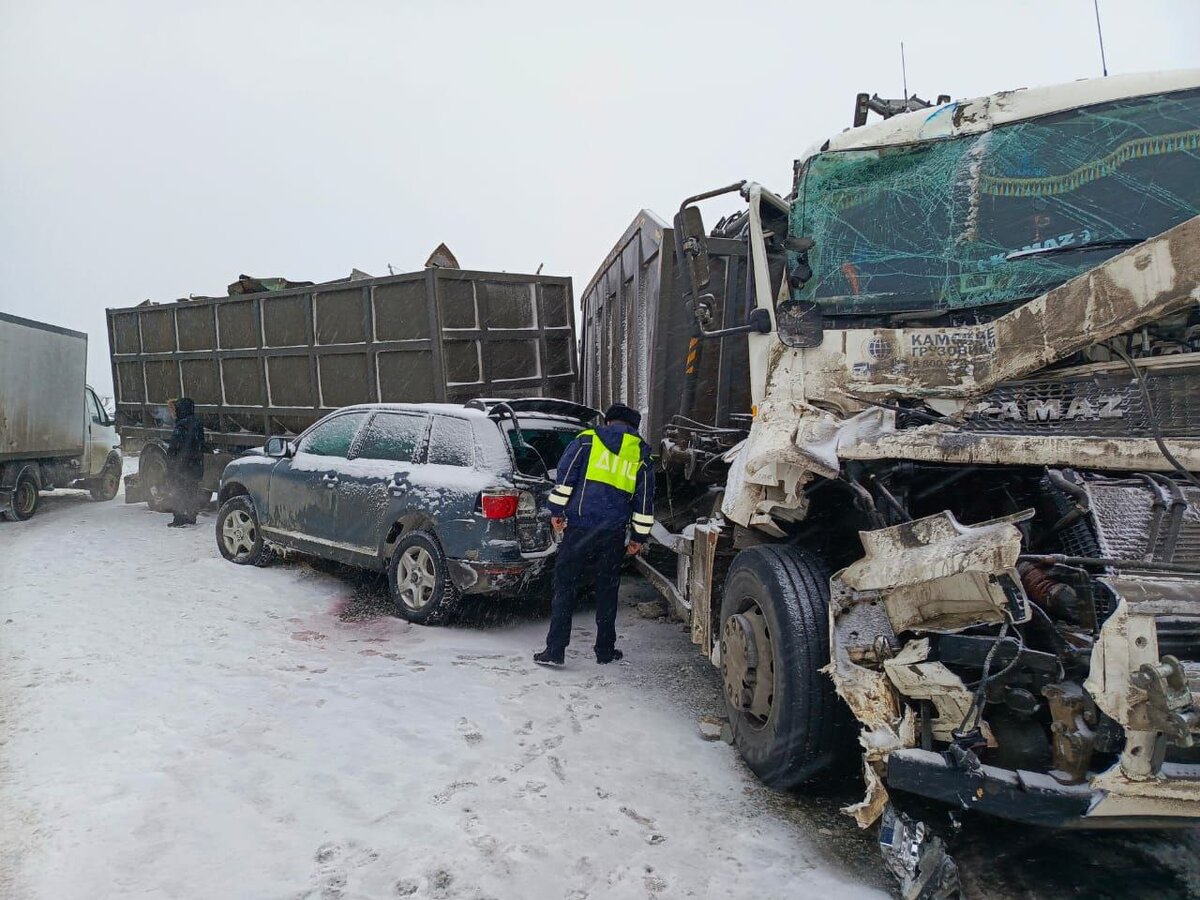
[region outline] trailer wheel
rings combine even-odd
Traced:
[[[167,512],[169,504],[169,489],[167,481],[167,469],[165,457],[158,451],[148,452],[143,451],[139,464],[139,480],[143,489],[147,507],[156,512]]]
[[[34,515],[40,503],[39,486],[34,474],[27,469],[18,476],[12,492],[9,505],[5,512],[9,517],[18,521],[26,521]]]
[[[447,621],[457,609],[460,597],[449,575],[445,555],[435,535],[429,531],[420,530],[412,532],[397,542],[388,564],[389,588],[399,616],[416,624],[439,625]]]
[[[828,623],[829,573],[812,553],[792,547],[765,545],[746,549],[736,556],[727,575],[721,609],[721,665],[727,709],[735,743],[747,764],[764,783],[781,791],[794,788],[830,768],[846,742],[847,713],[837,698],[831,679],[819,670],[829,661]]]
[[[113,500],[119,493],[122,468],[121,464],[110,460],[100,474],[89,487],[90,494],[93,500],[99,502],[105,502]]]
[[[274,560],[275,554],[263,537],[254,504],[249,496],[243,494],[231,498],[222,505],[217,516],[215,530],[219,552],[227,560],[236,564],[264,567]]]

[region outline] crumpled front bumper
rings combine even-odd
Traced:
[[[963,811],[972,810],[1024,824],[1067,829],[1102,829],[1195,827],[1200,819],[1200,766],[1164,764],[1160,778],[1136,783],[1102,774],[1090,784],[1064,785],[1046,774],[981,765],[972,768],[960,767],[942,753],[911,748],[892,752],[887,759],[887,789],[936,800]]]

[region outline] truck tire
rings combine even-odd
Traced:
[[[168,512],[170,503],[166,460],[162,453],[156,450],[148,452],[144,450],[139,460],[139,481],[145,496],[147,507],[156,512]]]
[[[221,507],[216,518],[215,535],[219,551],[226,560],[239,565],[266,566],[274,560],[275,554],[263,537],[253,500],[247,495],[238,495],[227,500]]]
[[[38,481],[33,473],[27,469],[19,474],[14,485],[9,504],[4,510],[7,517],[17,521],[26,521],[34,515],[40,504],[40,498]]]
[[[388,564],[389,589],[399,616],[413,623],[432,626],[442,624],[449,620],[457,610],[460,598],[458,591],[450,578],[444,553],[436,537],[431,531],[419,530],[410,533],[398,541]]]
[[[829,660],[828,620],[829,572],[816,556],[804,550],[788,546],[764,545],[745,549],[736,556],[727,575],[721,607],[721,666],[727,710],[735,744],[748,765],[765,784],[779,790],[793,789],[830,768],[848,742],[849,711],[839,702],[831,679],[820,670]]]
[[[119,492],[121,481],[122,468],[120,463],[110,460],[105,466],[101,473],[89,486],[89,491],[93,500],[99,502],[107,502],[113,500]]]

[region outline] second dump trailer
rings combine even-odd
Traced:
[[[430,267],[422,272],[301,286],[218,298],[203,298],[107,310],[117,424],[127,449],[141,452],[138,474],[127,479],[127,501],[165,502],[165,443],[172,427],[167,402],[179,396],[191,397],[204,424],[210,445],[202,491],[213,492],[229,459],[275,435],[296,435],[334,408],[367,402],[462,402],[479,397],[544,396],[575,400],[577,379],[573,297],[570,278]]]

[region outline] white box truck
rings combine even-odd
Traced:
[[[26,521],[37,511],[40,491],[62,488],[86,488],[97,501],[113,500],[119,490],[122,465],[115,425],[92,389],[86,385],[87,334],[0,313],[0,517]]]

